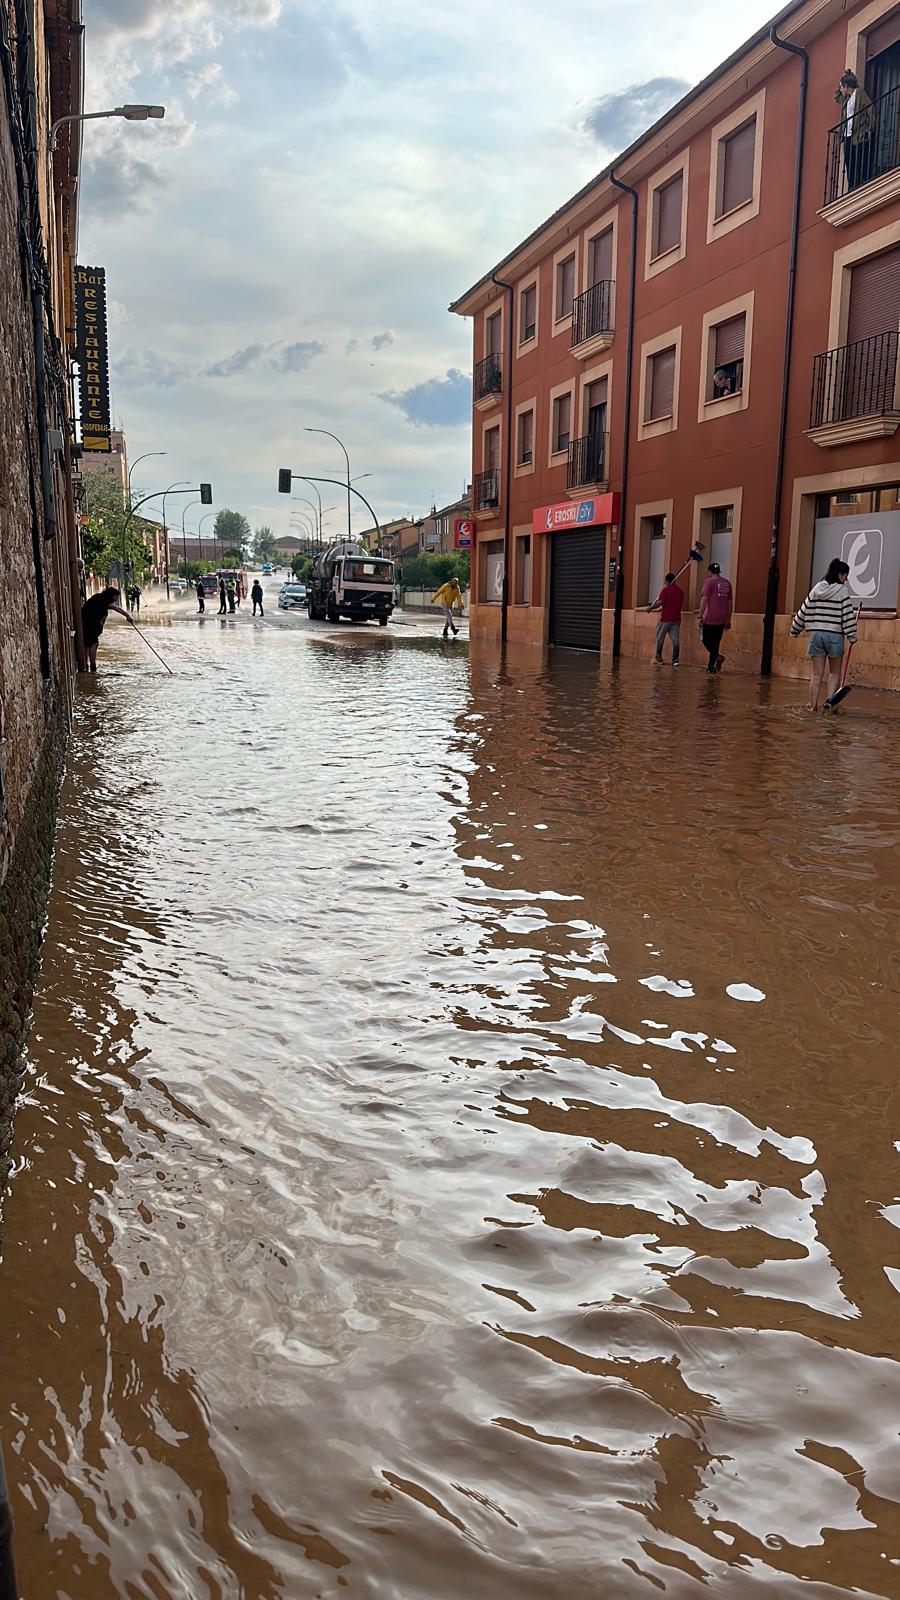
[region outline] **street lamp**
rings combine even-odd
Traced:
[[[191,509],[196,504],[205,503],[198,499],[189,503],[183,508],[182,521],[183,551],[183,557],[185,568],[185,578],[188,579],[188,567],[186,549],[186,538],[185,517],[187,509]]]
[[[351,483],[349,455],[342,441],[334,434],[319,428],[306,427],[304,431],[314,432],[332,438],[338,443],[344,454],[347,472],[346,484],[347,490],[347,532],[348,540],[352,540],[351,521]],[[320,479],[317,481],[327,481],[338,482],[338,480],[330,480]],[[305,481],[314,481],[308,479]]]
[[[134,461],[129,469],[128,475],[127,486],[128,497],[130,503],[131,489],[131,480],[132,474],[136,466],[142,461],[151,457],[165,456],[168,453],[164,451],[159,451],[155,452],[149,452],[145,453]]]
[[[129,121],[145,121],[149,119],[162,119],[165,115],[165,107],[160,105],[126,104],[104,112],[72,114],[61,117],[54,121],[51,128],[50,151],[56,151],[59,130],[65,124],[90,120],[121,117]]]
[[[278,471],[278,492],[290,495],[292,478],[296,476],[304,481],[318,483],[323,482],[343,487],[342,481],[324,477],[311,478],[306,475],[294,474],[291,469],[281,468]],[[381,530],[376,516],[372,507],[360,491],[353,489],[349,477],[346,486],[349,493],[356,494],[366,507],[373,520],[378,540],[379,547],[381,542]]]
[[[210,512],[201,518],[198,527],[199,557],[201,563],[203,559],[202,548],[202,527],[206,521],[216,517],[218,512]],[[215,546],[215,536],[214,538],[214,548]]]

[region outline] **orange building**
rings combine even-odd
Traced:
[[[698,539],[704,545],[702,565],[685,574],[692,606],[709,561],[716,559],[735,585],[735,611],[728,661],[747,670],[802,674],[804,642],[789,639],[790,616],[833,554],[843,554],[864,613],[855,659],[859,681],[900,689],[897,606],[900,577],[900,389],[900,0],[798,0],[753,37],[450,308],[474,320],[473,507],[476,525],[471,634],[579,647],[650,658],[656,621],[643,609]],[[856,99],[837,105],[835,90],[847,66],[859,77]],[[688,627],[688,649],[702,655]]]

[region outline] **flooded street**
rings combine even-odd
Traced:
[[[900,1182],[897,1144],[898,706],[859,691],[839,718],[809,721],[797,707],[804,688],[627,664],[620,674],[578,654],[510,660],[404,626],[366,632],[244,615],[147,629],[177,673],[168,679],[137,638],[110,624],[97,679],[82,684],[62,809],[49,926],[4,1215],[0,1352],[7,1405],[4,1439],[24,1600],[461,1600],[624,1600],[652,1595],[809,1600],[900,1595]]]

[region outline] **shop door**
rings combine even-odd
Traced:
[[[558,646],[599,651],[602,613],[604,602],[606,529],[590,527],[553,534],[551,559],[550,622],[550,642]]]

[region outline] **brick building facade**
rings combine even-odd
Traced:
[[[6,1148],[48,877],[57,791],[68,728],[75,671],[79,596],[78,548],[71,475],[71,421],[68,408],[67,351],[74,350],[73,303],[77,179],[81,145],[76,124],[63,128],[56,153],[50,153],[51,120],[81,110],[81,33],[76,0],[8,0],[0,9],[0,370],[4,402],[0,410],[0,589],[8,609],[0,651],[0,1153]]]
[[[900,580],[900,393],[897,374],[900,319],[900,3],[896,0],[795,0],[450,308],[474,321],[474,515],[477,523],[472,633],[651,656],[654,622],[643,609],[697,539],[733,579],[736,607],[729,659],[748,671],[804,672],[801,644],[788,638],[790,616],[832,554],[845,553],[863,613],[855,670],[860,681],[900,689],[897,593]],[[849,65],[874,104],[855,121],[835,103],[835,86]],[[697,569],[688,602],[697,602]]]

